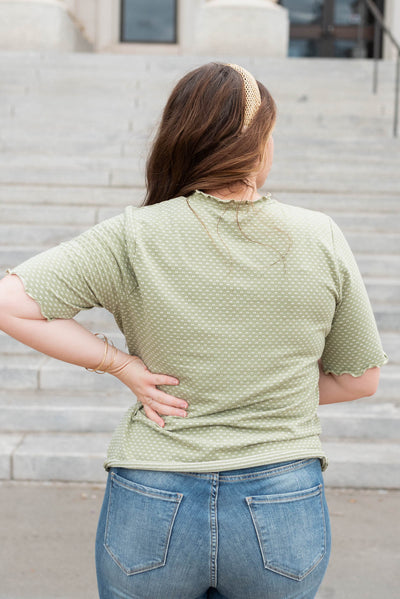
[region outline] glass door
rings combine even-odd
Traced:
[[[281,0],[280,4],[288,8],[290,21],[290,33],[289,56],[298,57],[327,57],[360,58],[373,57],[373,40],[374,30],[372,16],[366,11],[364,2],[357,0]],[[384,0],[377,0],[377,6],[383,13],[384,5]],[[382,39],[379,43],[379,56],[382,56]]]

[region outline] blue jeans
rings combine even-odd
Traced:
[[[326,571],[331,550],[331,530],[320,460],[313,457],[243,469],[209,473],[152,471],[120,468],[112,468],[109,473],[96,536],[96,568],[100,599],[314,599]]]

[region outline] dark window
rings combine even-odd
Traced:
[[[289,10],[290,23],[293,24],[303,25],[318,24],[322,24],[322,17],[324,0],[284,0],[279,2]]]
[[[177,13],[176,0],[121,0],[121,34],[120,38],[122,42],[153,43],[176,43],[176,27]]]
[[[289,56],[298,57],[325,57],[364,58],[373,56],[373,18],[370,12],[365,9],[364,3],[360,0],[280,0],[280,4],[286,7],[289,11],[290,27]],[[384,6],[384,0],[376,0],[379,9],[383,14]],[[382,35],[380,35],[378,56],[382,56]]]

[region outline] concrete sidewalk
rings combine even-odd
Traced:
[[[94,542],[97,523],[104,492],[104,485],[80,483],[40,483],[5,481],[0,483],[0,599],[98,599],[94,560]],[[396,599],[400,595],[400,491],[335,489],[329,487],[326,491],[332,527],[332,552],[328,569],[317,599]]]

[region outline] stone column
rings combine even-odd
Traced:
[[[289,18],[287,9],[270,0],[187,0],[187,13],[192,15],[182,24],[185,32],[182,41],[184,51],[202,54],[225,54],[273,57],[285,57],[288,53],[289,29]],[[188,10],[190,4],[192,10]]]
[[[385,9],[384,14],[386,23],[391,30],[395,39],[400,43],[400,0],[385,0]],[[385,34],[383,42],[383,59],[397,59],[397,51],[395,47]]]
[[[90,43],[84,35],[73,15],[68,10],[66,3],[60,0],[0,0],[0,49],[15,50],[45,50],[68,51],[90,51],[92,48]]]

